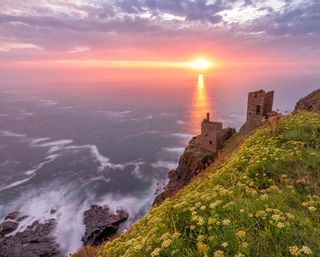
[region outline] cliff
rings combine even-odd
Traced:
[[[160,203],[167,198],[175,194],[179,190],[189,183],[195,176],[203,171],[216,159],[217,155],[205,150],[201,148],[201,141],[200,136],[195,136],[189,143],[181,157],[180,156],[179,164],[176,170],[170,171],[168,175],[169,179],[168,183],[165,187],[164,191],[157,196],[154,201],[154,206]],[[222,143],[224,146],[228,139],[232,137],[235,133],[235,129],[227,128],[223,129],[222,136]]]
[[[314,111],[319,112],[320,110],[320,89],[315,90],[315,91],[299,100],[295,107],[295,111],[304,111],[302,110],[309,111]]]

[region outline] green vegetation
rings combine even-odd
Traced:
[[[97,250],[96,256],[116,257],[121,256],[151,257],[160,256],[212,256],[216,257],[229,256],[241,257],[246,256],[272,257],[281,256],[320,256],[320,192],[319,188],[320,176],[320,114],[306,112],[302,112],[281,119],[259,130],[248,138],[235,153],[219,165],[213,166],[178,193],[174,198],[168,199],[161,205],[152,209],[147,215],[133,226],[130,231],[112,241],[105,244]]]

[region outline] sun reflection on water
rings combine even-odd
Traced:
[[[194,133],[195,134],[199,134],[200,130],[201,121],[205,118],[207,112],[211,112],[212,110],[211,104],[207,92],[205,81],[203,74],[198,74],[197,86],[193,95],[191,113],[191,125],[190,132]]]

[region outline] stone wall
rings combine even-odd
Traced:
[[[274,91],[266,92],[263,90],[258,90],[260,91],[250,92],[248,95],[247,117],[246,124],[246,130],[250,131],[254,129],[259,126],[262,122],[264,120],[267,118],[268,113],[272,112],[273,100],[274,95]]]
[[[220,122],[213,122],[205,118],[201,124],[201,144],[203,149],[214,153],[217,153],[218,151],[221,147],[222,123]]]

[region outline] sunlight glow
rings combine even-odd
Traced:
[[[199,74],[198,77],[192,101],[191,110],[190,115],[191,123],[189,128],[190,132],[196,134],[200,132],[199,129],[199,125],[205,116],[207,112],[212,112],[211,100],[209,98],[205,82],[205,78],[203,74]]]
[[[192,61],[192,66],[194,69],[201,70],[205,70],[211,67],[213,64],[209,61],[205,59],[198,59],[193,62]]]

